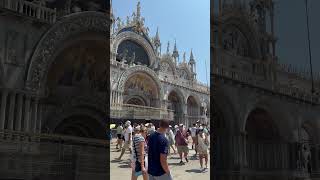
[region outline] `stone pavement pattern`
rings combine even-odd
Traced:
[[[194,150],[190,150],[189,159],[189,163],[185,163],[185,165],[180,165],[179,155],[177,154],[169,156],[168,159],[169,167],[174,180],[194,180],[195,178],[200,180],[209,180],[210,178],[210,159],[209,157],[208,165],[209,169],[204,172],[200,172],[200,166],[198,158],[196,159],[192,157],[195,153],[195,151]],[[110,167],[110,174],[111,180],[130,180],[131,178],[131,169],[129,165],[129,160],[130,156],[129,151],[126,152],[123,157],[121,161],[115,160],[120,154],[115,147],[115,138],[112,142],[110,150],[110,160],[111,158]],[[137,178],[142,180],[142,177]],[[191,144],[190,147],[191,149]]]

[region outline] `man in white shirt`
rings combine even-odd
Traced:
[[[190,128],[192,140],[193,140],[192,145],[192,149],[195,149],[196,154],[194,155],[197,155],[197,146],[196,148],[197,142],[197,136],[196,132],[197,134],[197,129],[196,124],[192,124],[194,125]]]
[[[121,159],[124,154],[127,148],[128,149],[129,149],[131,155],[132,151],[131,149],[132,135],[133,130],[132,128],[130,120],[129,122],[128,120],[125,124],[126,128],[127,127],[125,131],[124,138],[125,138],[125,142],[120,155],[118,159],[118,160],[122,160]]]

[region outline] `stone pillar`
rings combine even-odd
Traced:
[[[3,130],[4,128],[6,117],[6,105],[8,93],[7,90],[4,90],[2,93],[1,103],[0,116],[0,130]]]
[[[32,109],[33,114],[32,116],[33,118],[32,120],[33,124],[32,122],[31,132],[36,133],[36,126],[38,123],[38,100],[36,100],[33,102]]]
[[[10,104],[8,123],[8,128],[9,130],[13,130],[14,119],[16,118],[14,118],[15,114],[15,103],[16,93],[14,92],[13,91],[11,95],[10,93]]]
[[[25,110],[24,125],[24,130],[25,132],[29,132],[30,122],[30,98],[27,94],[25,102]]]
[[[35,132],[40,133],[41,133],[41,124],[42,118],[43,106],[40,104],[38,104],[38,118],[37,131]]]
[[[18,107],[17,112],[17,116],[16,120],[15,129],[17,131],[21,131],[22,116],[23,102],[23,94],[18,94],[18,102],[17,109]]]

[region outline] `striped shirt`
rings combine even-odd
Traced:
[[[134,149],[133,154],[133,159],[135,162],[138,158],[139,163],[140,161],[141,151],[140,146],[140,142],[145,142],[145,140],[143,136],[140,134],[136,134],[133,138],[133,151]],[[145,157],[146,149],[146,143],[145,143],[144,151],[144,155]]]

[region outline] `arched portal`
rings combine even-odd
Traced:
[[[81,115],[76,115],[67,118],[61,121],[61,123],[55,128],[54,132],[55,134],[59,134],[73,136],[89,138],[95,138],[104,139],[105,136],[104,131],[105,133],[104,127],[102,127],[98,120],[94,119],[93,117]]]
[[[105,61],[106,57],[105,51],[106,47],[106,42],[103,34],[94,32],[85,32],[80,34],[71,36],[61,43],[55,50],[50,63],[46,69],[47,73],[44,74],[45,96],[39,100],[44,104],[50,105],[42,120],[42,130],[58,134],[91,138],[105,139],[105,127],[103,119],[106,115],[106,110],[105,103],[102,99],[108,90],[108,69]]]
[[[189,96],[187,100],[187,109],[188,121],[188,125],[190,125],[194,123],[199,120],[201,119],[199,119],[200,113],[200,107],[194,96]]]
[[[275,123],[271,116],[268,112],[263,109],[257,108],[250,112],[246,123],[246,127],[247,137],[249,141],[253,141],[262,142],[269,141],[273,142],[281,140],[280,139],[280,135]]]
[[[117,61],[124,61],[129,64],[133,64],[144,65],[149,66],[150,65],[149,61],[150,63],[149,57],[146,50],[139,44],[132,40],[123,40],[119,45],[117,51]]]
[[[67,89],[71,90],[75,88],[81,88],[82,91],[87,90],[93,90],[99,92],[105,92],[107,88],[107,75],[107,66],[105,62],[105,52],[104,42],[88,38],[88,39],[76,41],[61,50],[56,57],[56,60],[52,64],[47,77],[47,90],[49,90],[49,94],[56,93],[68,93]]]
[[[131,104],[139,105],[146,106],[155,107],[159,107],[160,103],[159,101],[160,97],[160,90],[157,85],[157,84],[148,74],[141,72],[137,72],[130,76],[125,83],[123,97],[124,95],[124,103]]]
[[[180,123],[181,123],[181,118],[183,117],[181,117],[183,113],[182,104],[182,100],[176,91],[171,91],[168,96],[168,109],[175,111],[174,112],[174,121]]]

